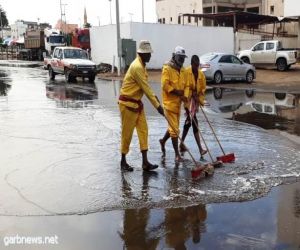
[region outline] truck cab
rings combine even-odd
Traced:
[[[64,36],[63,36],[59,30],[55,29],[46,28],[44,31],[45,47],[46,50],[49,55],[53,52],[55,47],[61,46],[65,46],[66,45],[66,41]]]

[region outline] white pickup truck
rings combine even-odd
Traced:
[[[237,56],[246,63],[252,64],[256,66],[276,66],[278,71],[284,71],[290,68],[291,65],[296,63],[297,59],[297,51],[295,50],[282,48],[281,42],[277,40],[272,40],[268,41],[263,41],[256,44],[249,50],[243,50],[239,51]]]
[[[47,58],[47,60],[44,60],[44,68],[48,70],[50,79],[54,81],[56,74],[64,74],[67,82],[72,82],[76,81],[76,77],[88,78],[89,82],[94,82],[97,73],[97,69],[96,64],[89,59],[88,53],[84,50],[80,48],[72,47],[56,47],[54,50],[51,58]]]

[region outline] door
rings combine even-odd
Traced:
[[[268,64],[273,64],[275,63],[276,55],[275,43],[273,42],[267,42],[266,45],[266,49],[264,53],[264,62]]]
[[[245,66],[240,59],[233,55],[231,56],[232,66],[232,75],[235,80],[241,80],[245,78],[246,72],[246,68]]]
[[[231,55],[222,55],[220,59],[219,58],[218,67],[221,72],[222,72],[223,78],[224,80],[228,80],[232,79],[233,75],[233,71],[234,71],[231,59]]]
[[[264,61],[264,55],[265,43],[261,42],[263,43],[258,43],[252,50],[251,56],[252,58],[251,63],[256,63],[254,64],[261,63]]]

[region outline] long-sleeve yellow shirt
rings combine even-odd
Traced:
[[[197,98],[197,102],[199,102],[199,104],[203,106],[204,105],[206,86],[206,79],[204,74],[199,68],[198,72],[198,76],[197,81],[196,83],[195,78],[192,71],[192,67],[190,65],[187,69],[186,67],[186,74],[187,88],[185,88],[184,95],[186,98],[187,96],[188,101],[185,105],[185,107],[189,108],[193,92],[196,94]]]
[[[162,72],[162,77],[161,81],[162,85],[162,95],[163,105],[165,109],[175,113],[180,113],[181,103],[182,102],[180,97],[171,93],[174,89],[178,90],[182,90],[184,91],[186,79],[185,81],[185,69],[182,67],[180,70],[180,72],[174,68],[167,64],[166,63],[163,67]]]
[[[148,81],[148,74],[146,69],[140,57],[138,55],[135,60],[131,64],[124,78],[120,92],[120,94],[137,101],[141,100],[144,93],[155,108],[158,108],[160,104],[155,95],[153,91],[150,87]],[[119,103],[132,108],[138,108],[138,104],[129,101],[125,101],[119,100]]]

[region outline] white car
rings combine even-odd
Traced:
[[[208,53],[201,56],[200,59],[201,68],[206,77],[207,81],[212,81],[218,84],[222,83],[224,81],[247,81],[245,82],[250,83],[255,79],[256,75],[256,71],[254,66],[249,64],[245,63],[234,55],[232,54],[211,52],[213,53]]]

